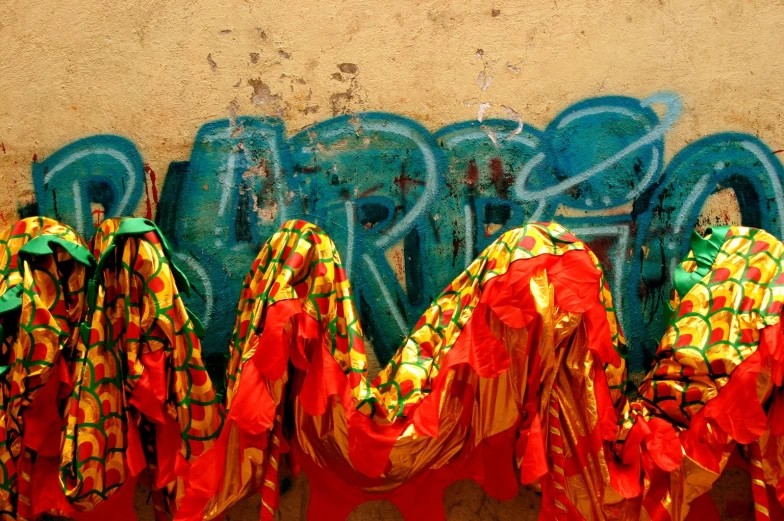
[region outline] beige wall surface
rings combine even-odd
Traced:
[[[351,276],[358,295],[376,315],[362,312],[377,356],[383,363],[428,302],[481,248],[505,229],[531,219],[557,219],[588,240],[605,262],[630,344],[630,365],[637,373],[646,367],[662,329],[661,302],[669,288],[670,266],[683,253],[692,227],[744,222],[784,236],[784,171],[778,155],[784,147],[784,3],[753,0],[593,0],[445,1],[307,0],[286,2],[235,0],[38,1],[4,0],[0,9],[0,226],[34,213],[52,215],[91,235],[93,222],[111,214],[154,217],[173,242],[179,259],[198,289],[193,305],[208,327],[204,350],[216,375],[229,331],[214,314],[234,306],[239,282],[251,259],[241,246],[257,247],[286,217],[305,216],[324,226],[356,268]],[[516,508],[535,509],[530,496],[504,507],[462,488],[451,495],[450,519],[522,519]],[[282,518],[298,519],[301,483],[297,481]],[[356,519],[394,519],[386,510],[365,509]],[[379,276],[370,277],[365,263],[377,265]]]

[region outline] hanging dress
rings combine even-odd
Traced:
[[[278,504],[280,454],[290,449],[295,467],[303,469],[311,484],[309,520],[342,521],[360,502],[386,498],[398,506],[407,520],[445,519],[442,493],[454,480],[476,479],[493,498],[510,499],[518,493],[518,482],[539,484],[544,492],[544,509],[554,515],[574,513],[586,504],[617,503],[624,499],[611,488],[606,458],[610,455],[626,379],[623,338],[616,321],[609,289],[599,262],[584,243],[557,224],[532,224],[503,233],[435,299],[417,322],[387,366],[371,382],[365,351],[365,342],[348,277],[333,242],[320,228],[302,221],[288,221],[264,245],[244,281],[229,355],[226,423],[217,443],[192,465],[178,520],[214,519],[244,496],[258,491],[262,497],[261,519],[272,519]],[[588,487],[571,497],[565,495],[570,476],[581,463],[592,478]],[[595,452],[582,456],[581,447],[592,447]],[[374,320],[392,320],[380,313]]]
[[[32,502],[35,490],[40,488],[33,478],[43,468],[56,464],[60,446],[60,432],[62,428],[62,402],[70,390],[69,366],[78,335],[78,328],[86,306],[86,275],[95,262],[83,239],[70,227],[48,218],[35,217],[22,220],[0,232],[0,389],[0,521],[34,519]]]
[[[170,248],[153,223],[143,219],[111,219],[101,224],[87,250],[85,243],[71,228],[44,217],[22,220],[0,236],[0,322],[4,337],[0,359],[3,387],[0,415],[0,513],[3,519],[34,519],[46,512],[82,520],[135,519],[133,500],[137,480],[145,480],[153,491],[157,518],[164,519],[175,512],[184,492],[182,477],[187,475],[190,462],[208,449],[219,433],[224,414],[201,359],[201,326],[185,307],[179,291],[189,291],[188,281],[173,263]]]
[[[59,477],[66,507],[63,511],[90,511],[115,496],[124,498],[123,505],[132,501],[135,481],[146,477],[156,494],[156,517],[165,518],[166,513],[174,513],[184,491],[182,479],[188,472],[189,462],[203,453],[218,435],[224,414],[201,359],[201,326],[185,307],[180,292],[190,290],[188,281],[172,260],[172,253],[165,239],[153,223],[145,219],[130,218],[105,220],[97,230],[90,244],[98,265],[87,289],[88,310],[81,328],[73,370],[74,390],[67,404]],[[126,513],[124,506],[118,512]]]
[[[639,387],[640,399],[626,404],[615,450],[618,460],[614,460],[613,485],[642,510],[625,518],[680,521],[688,518],[702,520],[719,519],[719,512],[707,493],[732,460],[750,471],[756,519],[784,519],[781,503],[784,497],[784,347],[782,343],[781,314],[784,301],[784,244],[763,230],[736,226],[714,228],[704,237],[695,231],[691,239],[691,250],[675,270],[670,322],[656,353],[654,365]]]

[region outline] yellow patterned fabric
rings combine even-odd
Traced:
[[[761,332],[765,327],[778,324],[784,298],[784,279],[780,280],[784,253],[784,245],[767,232],[741,227],[735,227],[729,230],[715,257],[710,273],[694,284],[679,302],[673,320],[660,342],[653,371],[640,387],[640,391],[646,402],[654,406],[656,414],[665,415],[670,422],[685,426],[709,399],[716,397],[732,372],[757,349]],[[698,268],[691,252],[681,267],[690,274]]]
[[[525,454],[534,454],[543,461],[551,397],[569,412],[585,406],[571,392],[583,384],[582,398],[603,414],[580,415],[581,436],[594,436],[601,445],[614,434],[614,405],[620,405],[625,377],[623,338],[616,322],[610,292],[597,259],[584,244],[558,224],[530,225],[506,232],[487,249],[437,297],[410,332],[390,362],[372,382],[368,376],[363,334],[347,277],[334,244],[319,227],[300,221],[289,221],[264,244],[243,285],[228,365],[227,422],[218,444],[192,467],[190,493],[176,519],[212,519],[246,494],[262,491],[262,519],[271,519],[277,504],[277,472],[283,427],[289,421],[296,465],[303,465],[311,481],[311,519],[344,519],[357,503],[375,497],[392,499],[410,519],[443,515],[439,491],[459,477],[474,477],[495,495],[506,497],[517,492],[514,461],[531,480],[546,479],[546,464],[526,469]],[[583,496],[610,494],[604,484],[609,481],[605,465],[596,475],[597,490],[585,490]],[[425,497],[418,491],[424,479],[433,492]],[[213,468],[223,469],[222,476],[206,475]],[[527,446],[518,436],[533,440]]]
[[[727,464],[738,442],[752,446],[761,440],[764,447],[779,438],[769,431],[774,417],[766,412],[774,410],[773,388],[781,385],[781,342],[780,317],[784,300],[784,245],[766,231],[745,227],[713,228],[705,238],[694,232],[691,250],[676,270],[672,318],[657,350],[654,366],[639,387],[640,400],[627,404],[616,450],[629,467],[639,467],[640,446],[657,461],[655,465],[643,458],[644,478],[641,490],[627,490],[629,496],[639,493],[644,497],[643,514],[655,519],[683,520],[688,516],[692,503],[708,492]],[[765,479],[774,487],[781,481],[780,456],[772,449],[765,451]],[[630,476],[639,475],[639,470],[630,470]],[[628,519],[638,519],[640,515],[629,515]]]
[[[4,230],[0,237],[0,362],[0,520],[16,519],[18,510],[20,520],[29,515],[32,451],[47,452],[52,443],[58,446],[57,400],[60,389],[60,374],[64,373],[78,334],[78,325],[85,309],[85,275],[93,260],[83,239],[70,227],[50,219],[38,217],[25,219]],[[55,425],[47,423],[54,418]]]
[[[179,291],[188,289],[188,282],[172,262],[167,244],[153,223],[142,219],[108,220],[101,225],[88,249],[86,242],[67,226],[45,218],[29,218],[0,233],[0,323],[3,341],[0,357],[0,519],[36,519],[43,511],[85,519],[135,519],[132,505],[136,480],[145,479],[156,492],[156,507],[161,515],[175,511],[185,489],[181,477],[187,475],[189,462],[209,448],[220,429],[224,413],[201,360],[200,325],[188,314]],[[91,512],[96,516],[87,518],[80,512]]]
[[[187,461],[197,457],[209,447],[221,426],[222,411],[201,360],[198,326],[190,317],[179,292],[187,289],[187,282],[172,263],[163,238],[149,221],[111,219],[101,224],[92,241],[92,252],[99,261],[88,290],[89,308],[77,346],[73,369],[75,389],[68,403],[61,462],[61,481],[70,505],[80,510],[91,510],[149,465],[155,489],[164,489],[168,497],[168,507],[173,513],[183,490],[181,478],[187,471]]]

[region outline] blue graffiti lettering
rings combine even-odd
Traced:
[[[198,132],[189,161],[170,163],[155,218],[175,246],[177,259],[195,284],[190,303],[208,326],[204,351],[220,354],[228,343],[233,325],[233,311],[244,274],[262,243],[284,220],[300,217],[316,222],[334,238],[353,284],[362,318],[380,362],[390,356],[419,314],[451,279],[501,232],[525,222],[557,219],[587,241],[605,265],[631,349],[631,369],[644,368],[662,331],[663,303],[669,294],[669,276],[687,246],[688,231],[697,224],[710,194],[730,189],[739,202],[742,224],[760,226],[784,238],[784,168],[769,148],[755,137],[738,133],[717,134],[692,143],[664,165],[665,135],[682,113],[681,99],[668,91],[642,100],[619,96],[586,99],[565,109],[542,131],[514,119],[458,122],[431,133],[414,120],[386,113],[364,113],[327,119],[287,138],[282,120],[248,117],[208,122]],[[144,180],[143,163],[133,143],[117,136],[96,136],[72,143],[32,168],[39,211],[72,223],[88,234],[91,228],[91,204],[101,204],[108,215],[129,215],[137,209]]]

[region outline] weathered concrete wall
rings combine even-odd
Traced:
[[[782,2],[693,0],[427,2],[356,0],[286,2],[225,0],[153,0],[89,2],[61,0],[5,3],[0,16],[0,96],[0,226],[35,211],[55,216],[90,234],[93,221],[113,214],[154,216],[174,240],[178,259],[196,284],[198,295],[192,302],[209,329],[204,348],[217,375],[230,324],[215,318],[234,307],[238,285],[260,242],[286,218],[303,216],[316,221],[334,236],[350,269],[377,358],[384,361],[431,298],[486,244],[506,228],[531,219],[557,219],[591,242],[606,263],[631,348],[631,367],[642,369],[662,331],[661,313],[672,264],[682,253],[692,227],[740,221],[784,236],[784,171],[777,155],[784,147]]]

